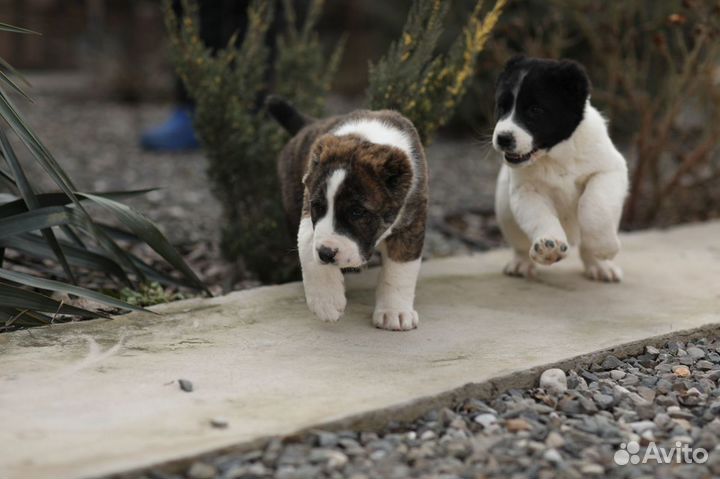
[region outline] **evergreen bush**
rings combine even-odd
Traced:
[[[459,36],[455,40],[447,53],[436,53],[438,42],[443,31],[443,23],[450,3],[439,0],[416,0],[412,5],[400,39],[391,45],[386,55],[376,64],[370,66],[370,80],[367,92],[368,104],[371,109],[389,108],[399,111],[413,121],[424,143],[428,143],[436,131],[450,119],[474,75],[478,57],[482,51],[506,4],[506,0],[497,0],[493,8],[482,18],[483,2],[478,0],[467,23]]]

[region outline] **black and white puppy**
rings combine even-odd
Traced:
[[[501,230],[515,252],[514,258],[504,269],[508,275],[531,277],[535,274],[534,263],[550,265],[566,257],[570,245],[579,244],[586,275],[591,279],[616,282],[622,279],[622,271],[612,260],[620,249],[617,232],[628,185],[628,174],[625,160],[615,147],[609,136],[606,121],[590,102],[590,82],[583,67],[574,61],[527,58],[520,56],[509,60],[496,83],[496,124],[493,135],[493,147],[503,154],[504,161],[498,178],[496,194],[496,211]]]
[[[297,231],[298,247],[307,304],[317,317],[325,321],[337,321],[345,311],[346,301],[342,269],[361,267],[378,250],[382,257],[382,267],[377,288],[373,324],[380,329],[409,330],[418,327],[418,315],[414,308],[415,287],[420,267],[427,213],[427,167],[423,149],[413,124],[396,111],[355,111],[349,114],[320,120],[307,118],[282,99],[270,96],[268,103],[269,112],[294,136],[280,154],[278,168],[286,214],[292,231]]]

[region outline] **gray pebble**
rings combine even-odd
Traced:
[[[664,394],[666,394],[672,390],[672,383],[669,381],[662,379],[661,379],[657,381],[656,385],[656,389],[659,393]]]
[[[543,454],[543,458],[547,461],[554,464],[558,464],[562,462],[563,460],[561,455],[558,451],[557,449],[551,448],[546,450]]]
[[[255,462],[247,466],[246,471],[246,475],[253,476],[263,476],[268,474],[268,469],[263,463],[259,462]],[[225,475],[230,477],[229,473]]]
[[[606,370],[619,369],[625,364],[614,355],[610,355],[605,358],[605,360],[601,363],[601,367]]]
[[[208,464],[204,462],[194,462],[190,468],[188,472],[188,477],[191,479],[210,479],[214,478],[217,473],[216,468],[212,465]]]
[[[495,415],[488,413],[483,413],[485,414],[480,414],[474,417],[474,421],[479,424],[486,428],[493,424],[497,423],[497,418]]]
[[[558,404],[558,408],[563,412],[567,414],[579,414],[581,411],[581,407],[579,401],[571,397],[567,396],[560,400]]]
[[[192,392],[193,390],[193,384],[191,381],[184,379],[179,379],[178,381],[180,389],[183,391],[188,392]]]
[[[560,433],[555,431],[551,431],[546,438],[545,443],[549,448],[553,448],[557,449],[562,448],[565,444],[565,440]]]
[[[210,420],[210,423],[213,428],[224,429],[228,427],[229,423],[227,419],[223,417],[215,417]]]
[[[582,465],[580,470],[582,474],[592,475],[599,476],[605,474],[605,470],[602,465],[591,463]]]
[[[334,433],[325,431],[315,431],[314,433],[316,438],[317,444],[321,447],[325,448],[337,446],[338,442],[338,435]]]
[[[657,348],[648,345],[645,349],[646,354],[654,356],[658,356],[660,353],[660,352]]]
[[[595,401],[600,409],[608,409],[613,405],[615,401],[612,395],[605,394],[597,392],[593,395],[594,402]]]
[[[347,438],[339,439],[339,445],[342,446],[346,453],[350,455],[361,455],[365,453],[365,451],[356,440]]]
[[[651,429],[655,427],[655,423],[652,421],[646,420],[641,421],[633,422],[629,424],[633,431],[637,433],[641,433],[647,429]]]
[[[640,381],[639,377],[635,375],[630,374],[620,380],[620,384],[624,386],[629,386],[638,384]]]
[[[348,463],[349,459],[345,454],[337,450],[331,449],[321,449],[312,450],[309,457],[309,461],[317,463],[325,463],[327,468],[331,470],[343,468]]]
[[[563,370],[557,368],[553,368],[545,371],[541,374],[539,383],[541,388],[546,390],[547,392],[559,395],[565,392],[568,386],[567,377]]]
[[[673,418],[691,419],[695,418],[693,414],[687,411],[676,405],[668,406],[666,410],[668,415]]]
[[[695,362],[697,360],[693,356],[687,355],[680,358],[679,359],[680,364],[688,366],[692,366]]]
[[[687,350],[687,354],[697,360],[697,359],[701,359],[705,357],[705,353],[702,349],[692,346],[694,347],[689,347]]]
[[[704,360],[699,360],[695,365],[696,368],[702,370],[710,370],[714,368],[715,366],[712,362],[702,359]]]
[[[308,454],[308,446],[301,444],[290,444],[285,446],[277,462],[282,465],[302,465]]]
[[[660,413],[655,416],[654,421],[656,425],[660,428],[664,428],[670,424],[672,420],[670,416],[668,414],[664,413]]]

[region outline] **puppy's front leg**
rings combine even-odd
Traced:
[[[343,315],[346,305],[343,274],[339,267],[331,265],[321,265],[314,256],[313,237],[313,225],[310,217],[306,216],[301,220],[298,232],[298,248],[302,271],[304,289],[307,303],[310,310],[320,319],[324,321],[336,321]]]
[[[393,260],[389,253],[386,239],[379,248],[382,256],[382,266],[376,292],[376,304],[373,316],[373,323],[377,328],[400,331],[415,329],[420,321],[418,315],[414,308],[415,289],[421,263],[421,257],[407,261]]]
[[[607,172],[597,173],[590,178],[587,183],[578,205],[578,215],[581,237],[581,257],[584,263],[586,276],[594,280],[617,282],[622,279],[622,270],[611,261],[619,251],[620,245],[617,233],[627,188],[627,173],[623,169]]]
[[[555,209],[550,200],[530,187],[523,186],[510,191],[510,207],[517,223],[531,241],[529,255],[532,260],[539,264],[550,265],[563,259],[567,255],[568,245],[566,234],[557,216]]]

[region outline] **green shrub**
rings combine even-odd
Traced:
[[[131,305],[145,307],[185,299],[182,294],[167,291],[159,282],[151,282],[140,285],[138,289],[124,288],[120,291],[120,299]]]
[[[440,0],[416,0],[411,7],[401,38],[391,45],[387,54],[376,64],[370,66],[370,79],[367,93],[369,108],[374,109],[390,108],[401,112],[415,124],[423,142],[427,144],[435,132],[449,120],[474,76],[479,55],[482,51],[506,4],[506,0],[497,0],[492,10],[481,19],[483,0],[477,2],[464,28],[444,55],[436,52],[449,4]]]

